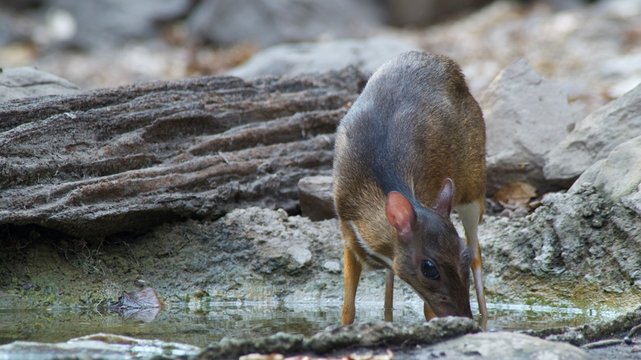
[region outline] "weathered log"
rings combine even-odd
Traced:
[[[236,207],[255,205],[294,211],[297,206],[297,182],[304,176],[330,173],[335,127],[366,82],[366,77],[352,67],[338,72],[283,78],[268,77],[247,81],[233,77],[207,77],[171,82],[156,82],[88,92],[78,95],[22,99],[0,104],[0,224],[37,225],[82,237],[100,237],[119,232],[140,231],[167,220],[186,218],[216,218]]]

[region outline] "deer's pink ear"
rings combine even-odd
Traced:
[[[386,202],[386,214],[388,221],[397,231],[401,237],[403,237],[411,234],[413,224],[414,224],[416,216],[413,208],[411,204],[400,192],[393,191],[388,194]]]
[[[452,204],[455,190],[453,180],[447,177],[443,183],[442,187],[437,196],[434,208],[438,213],[445,217],[449,217],[452,209]]]

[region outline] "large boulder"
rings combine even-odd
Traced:
[[[230,75],[248,78],[266,75],[293,75],[305,73],[322,72],[339,69],[352,65],[357,67],[366,73],[372,73],[387,60],[403,52],[416,49],[415,45],[402,40],[390,37],[374,37],[364,40],[357,40],[351,39],[328,41],[313,43],[287,44],[273,46],[256,54],[246,63],[229,71]]]
[[[579,177],[585,170],[599,160],[606,158],[613,149],[625,141],[641,135],[641,84],[626,94],[597,110],[582,120],[578,122],[570,134],[558,144],[554,148],[546,157],[544,172],[546,179],[572,181]]]
[[[502,71],[489,86],[480,99],[480,104],[484,112],[486,122],[487,140],[488,191],[492,193],[502,186],[517,181],[527,182],[542,190],[546,190],[550,187],[543,175],[543,170],[545,155],[559,142],[565,137],[573,121],[573,115],[567,100],[567,96],[560,85],[553,81],[546,80],[539,74],[524,60],[519,60]]]
[[[590,354],[574,346],[564,343],[549,341],[522,334],[500,331],[502,332],[485,332],[474,334],[470,334],[429,346],[422,350],[417,358],[432,358],[436,354],[446,354],[445,359],[452,358],[462,359],[470,357],[476,359],[510,359],[517,360],[540,359],[576,360],[583,359],[594,359]]]
[[[331,170],[336,126],[358,94],[367,78],[353,67],[341,71],[318,75],[279,78],[269,77],[247,82],[235,77],[205,77],[173,82],[146,83],[53,98],[24,99],[0,104],[0,224],[25,225],[33,224],[75,235],[97,237],[120,232],[141,231],[170,219],[218,217],[235,208],[253,205],[295,211],[298,205],[298,181],[305,176],[328,174]]]
[[[613,201],[620,199],[621,197],[640,190],[639,186],[641,182],[641,135],[619,145],[610,152],[606,158],[598,161],[587,169],[583,173],[574,184],[571,190],[579,187],[587,183],[595,186]]]
[[[484,226],[479,227],[483,250],[486,287],[490,293],[529,299],[559,299],[582,304],[596,304],[606,298],[608,294],[616,293],[621,307],[632,299],[641,287],[641,252],[631,250],[641,248],[641,212],[623,201],[613,202],[592,186],[581,185],[565,193],[550,193],[544,196],[541,206],[525,218],[513,219],[487,217]]]
[[[377,6],[372,2],[357,0],[328,0],[322,1],[302,0],[208,0],[201,3],[188,19],[188,25],[193,34],[199,38],[221,45],[231,45],[241,42],[249,42],[261,47],[287,42],[318,40],[321,37],[348,37],[368,35],[374,27],[380,24]]]
[[[21,67],[17,68],[10,68],[0,69],[0,103],[15,99],[51,95],[63,95],[76,93],[79,90],[77,86],[66,80],[51,74],[44,72],[32,67]]]

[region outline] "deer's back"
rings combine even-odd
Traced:
[[[344,219],[356,219],[362,217],[362,206],[384,206],[384,195],[391,191],[399,191],[407,196],[415,195],[416,199],[426,206],[431,206],[444,179],[448,176],[454,180],[456,190],[455,205],[475,201],[485,190],[485,130],[481,110],[471,95],[458,65],[445,57],[418,52],[408,52],[382,66],[371,78],[361,94],[341,123],[337,131],[334,168],[336,203],[339,216]]]

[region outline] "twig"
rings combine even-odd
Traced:
[[[585,344],[581,348],[587,349],[591,349],[607,347],[621,344],[624,341],[621,339],[606,339],[608,340],[603,340]]]

